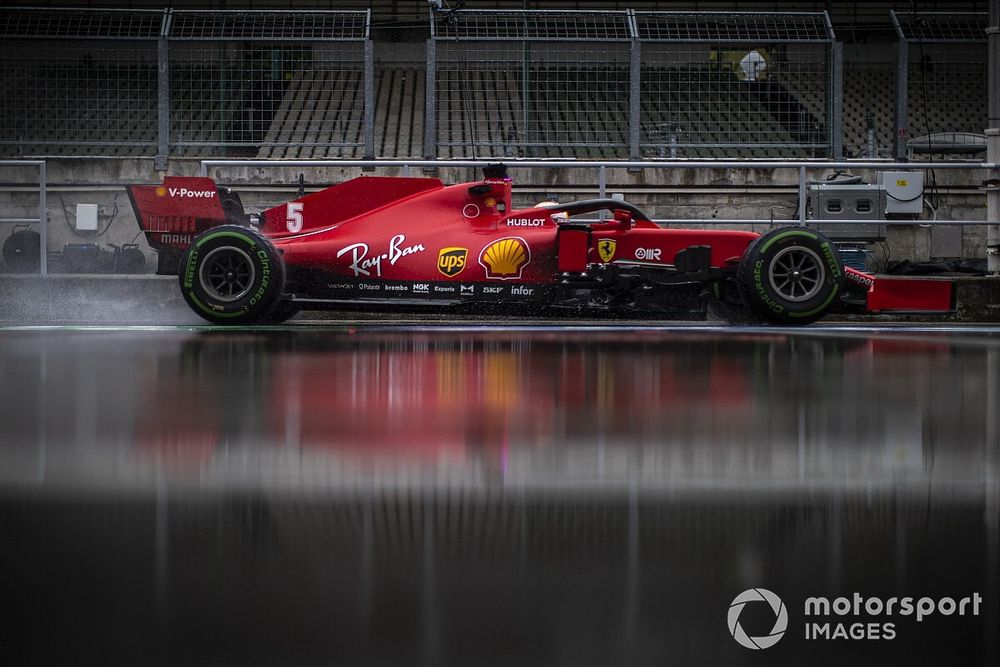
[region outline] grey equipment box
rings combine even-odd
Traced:
[[[885,171],[876,173],[876,183],[885,189],[885,213],[889,216],[900,215],[906,217],[912,217],[920,215],[923,210],[924,172]]]
[[[886,233],[885,221],[886,191],[881,185],[849,183],[843,184],[833,183],[808,184],[808,194],[811,213],[810,219],[823,221],[850,220],[871,220],[873,224],[820,224],[810,223],[813,227],[833,240],[854,241],[877,241],[884,240]]]

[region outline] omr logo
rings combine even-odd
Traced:
[[[732,602],[729,608],[727,619],[730,633],[738,643],[746,648],[755,650],[768,648],[774,645],[781,639],[787,628],[788,622],[788,615],[785,605],[777,595],[767,589],[759,588],[753,588],[740,593]],[[775,622],[769,634],[751,637],[744,631],[738,619],[747,603],[764,602],[769,605],[775,616]]]

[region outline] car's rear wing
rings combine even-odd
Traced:
[[[136,220],[148,243],[158,254],[158,274],[176,274],[178,258],[197,234],[211,227],[224,224],[248,224],[239,195],[226,188],[217,186],[211,178],[201,177],[167,176],[161,185],[130,185],[126,187]]]

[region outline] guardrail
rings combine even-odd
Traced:
[[[599,197],[607,197],[607,169],[625,169],[632,171],[651,169],[666,170],[689,169],[797,169],[799,204],[796,218],[790,220],[760,219],[701,219],[679,218],[673,219],[653,218],[654,222],[664,224],[739,225],[797,221],[802,227],[812,223],[824,224],[959,225],[997,225],[997,221],[975,220],[922,220],[912,219],[871,220],[810,219],[806,217],[807,174],[811,170],[851,169],[892,170],[915,170],[946,169],[988,170],[1000,168],[996,162],[904,162],[882,161],[800,161],[754,160],[732,161],[704,160],[632,161],[538,160],[515,160],[502,160],[509,169],[525,168],[588,169],[596,171]],[[200,174],[207,177],[211,168],[253,167],[258,168],[320,168],[324,167],[373,169],[384,168],[402,168],[402,176],[409,176],[409,169],[476,168],[498,163],[498,160],[398,160],[201,160]]]
[[[47,275],[47,250],[48,228],[47,203],[47,166],[45,160],[0,160],[0,168],[7,167],[37,167],[39,176],[38,199],[38,215],[34,218],[0,218],[0,224],[40,224],[40,275]]]

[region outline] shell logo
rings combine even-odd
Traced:
[[[530,250],[528,245],[521,237],[507,237],[493,241],[484,248],[479,257],[479,262],[486,270],[486,278],[491,279],[520,279],[523,268],[530,262]]]
[[[159,186],[155,188],[155,193],[157,197],[162,197],[166,196],[167,192],[166,188],[163,186]]]

